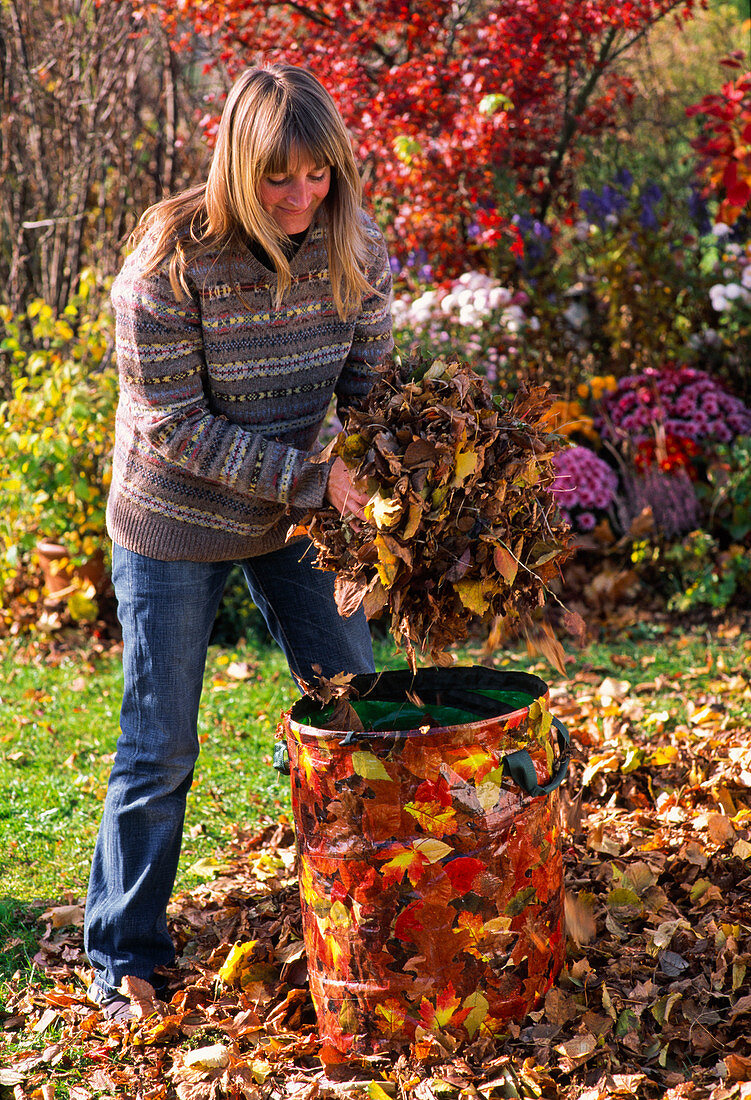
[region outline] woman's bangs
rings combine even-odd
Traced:
[[[315,169],[321,170],[329,166],[335,167],[338,159],[330,137],[321,127],[303,127],[291,120],[291,124],[282,128],[262,159],[262,175],[288,175],[294,173],[302,163],[311,163]],[[321,131],[311,133],[311,129]]]

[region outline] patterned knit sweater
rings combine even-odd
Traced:
[[[144,278],[139,248],[127,259],[113,286],[120,393],[108,517],[110,537],[125,548],[162,560],[230,561],[279,549],[290,526],[323,501],[330,467],[311,462],[312,451],[333,395],[339,411],[368,391],[373,369],[392,349],[390,305],[391,277],[385,243],[375,224],[363,213],[372,259],[367,281],[386,297],[366,296],[358,317],[342,321],[335,310],[328,273],[325,226],[316,220],[290,264],[293,283],[279,310],[274,305],[277,277],[246,249],[202,258],[188,267],[191,296],[176,301],[164,263],[162,271]]]

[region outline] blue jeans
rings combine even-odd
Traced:
[[[119,737],[92,864],[86,907],[85,948],[96,973],[96,984],[105,995],[113,992],[126,974],[151,980],[155,967],[174,962],[174,948],[167,928],[166,909],[173,888],[181,845],[186,799],[198,753],[197,721],[208,642],[232,563],[163,562],[113,546],[113,576],[123,634],[124,689]],[[333,598],[334,574],[313,568],[314,551],[302,540],[273,553],[240,561],[253,600],[285,655],[292,672],[306,681],[314,680],[312,665],[320,665],[324,675],[374,671],[369,629],[362,610],[347,620],[339,616]]]

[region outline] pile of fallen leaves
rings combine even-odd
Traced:
[[[82,947],[80,898],[43,912],[34,985],[26,972],[10,982],[0,1022],[0,1095],[17,1100],[49,1100],[64,1093],[74,1100],[114,1094],[140,1100],[314,1100],[500,1100],[505,1097],[536,1097],[542,1100],[748,1100],[751,1096],[751,740],[749,736],[751,639],[747,634],[728,661],[685,670],[675,683],[654,681],[649,653],[623,660],[618,669],[583,666],[566,685],[551,688],[551,707],[572,729],[573,762],[564,790],[564,834],[569,940],[565,969],[536,1011],[508,1028],[508,1035],[440,1056],[440,1028],[432,1058],[382,1055],[347,1061],[320,1043],[308,989],[293,832],[286,821],[253,832],[239,831],[211,881],[174,899],[168,917],[179,955],[168,993],[160,1003],[149,988],[131,987],[137,1019],[129,1025],[111,1025],[85,997],[89,973]]]
[[[363,523],[344,518],[332,507],[319,510],[305,526],[318,551],[318,565],[337,571],[336,592],[340,612],[347,616],[362,603],[370,619],[389,609],[394,637],[405,645],[413,669],[415,646],[437,663],[450,663],[446,648],[466,638],[471,626],[487,625],[493,646],[501,635],[521,632],[560,669],[562,653],[542,612],[549,586],[570,551],[570,535],[552,499],[553,456],[566,442],[550,432],[544,420],[551,404],[546,388],[521,386],[514,399],[494,398],[488,384],[465,363],[438,359],[428,366],[418,355],[386,364],[363,405],[349,411],[344,429],[324,455],[337,455],[345,462],[356,482],[367,485],[372,497]]]

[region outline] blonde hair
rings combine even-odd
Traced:
[[[362,185],[347,131],[332,97],[308,70],[281,64],[246,71],[233,85],[221,116],[207,182],[156,204],[144,213],[134,234],[134,242],[145,239],[144,273],[152,273],[170,256],[169,278],[177,298],[188,292],[186,269],[191,260],[242,241],[246,233],[267,252],[277,269],[277,309],[291,285],[291,271],[283,250],[288,238],[260,204],[259,185],[264,176],[293,172],[302,160],[309,160],[317,168],[331,167],[331,185],[322,207],[327,219],[328,265],[335,307],[342,318],[358,311],[364,295],[374,292],[366,277],[371,250],[361,217]]]

